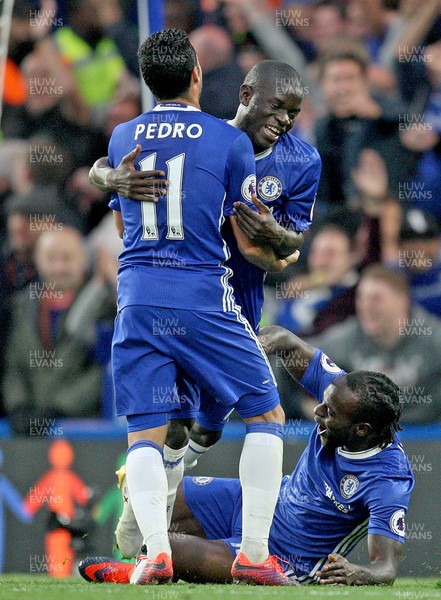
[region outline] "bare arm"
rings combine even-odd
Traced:
[[[277,353],[280,357],[283,365],[287,371],[295,380],[299,381],[302,377],[309,366],[316,350],[316,348],[307,343],[291,332],[282,327],[276,326],[271,326],[260,329],[259,340],[267,354]]]
[[[263,244],[259,245],[254,244],[246,234],[241,229],[237,223],[235,217],[229,217],[238,246],[240,252],[249,262],[265,271],[272,272],[280,272],[289,265],[294,263],[298,260],[299,252],[297,251],[285,258],[281,258],[277,256],[271,246]]]
[[[368,536],[368,549],[371,562],[370,565],[356,565],[351,563],[346,559],[340,555],[334,554],[329,555],[329,562],[321,570],[316,573],[319,578],[321,584],[371,585],[392,585],[397,575],[400,559],[402,554],[403,544],[388,537],[376,534],[372,534]]]
[[[407,24],[402,34],[397,41],[395,52],[397,57],[403,56],[408,56],[414,52],[416,47],[420,46],[435,20],[440,10],[440,4],[439,0],[408,0],[404,4],[403,11],[405,20],[407,18]]]
[[[158,170],[146,171],[136,170],[134,162],[140,153],[142,148],[139,144],[132,151],[123,157],[120,164],[116,168],[112,168],[109,163],[108,157],[103,157],[97,160],[92,167],[89,173],[89,180],[91,184],[97,187],[102,191],[113,191],[126,198],[138,201],[150,201],[157,202],[159,198],[167,193],[168,180],[160,179],[165,175],[163,171]]]

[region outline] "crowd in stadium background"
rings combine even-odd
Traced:
[[[369,369],[384,372],[402,388],[403,423],[430,423],[441,420],[441,250],[440,246],[441,150],[441,0],[327,0],[298,3],[257,0],[164,0],[165,26],[186,29],[197,52],[204,74],[202,109],[223,119],[235,116],[240,85],[249,69],[263,58],[278,59],[293,65],[302,74],[305,97],[293,133],[317,147],[324,163],[313,223],[297,263],[278,276],[268,276],[263,324],[278,323],[320,345],[346,370]],[[137,56],[138,39],[135,3],[127,0],[15,0],[12,18],[1,130],[0,160],[1,230],[0,294],[1,346],[2,412],[17,433],[29,434],[29,418],[101,416],[112,397],[106,375],[115,310],[117,259],[121,246],[107,207],[108,197],[88,183],[88,170],[96,159],[107,154],[107,143],[114,127],[142,112]],[[275,362],[286,418],[311,418],[311,404]],[[56,325],[51,324],[49,309],[57,313]]]

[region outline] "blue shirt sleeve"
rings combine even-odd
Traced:
[[[317,348],[309,366],[300,381],[301,386],[320,402],[323,402],[323,395],[325,390],[329,384],[342,375],[347,373],[330,360],[328,356],[321,350]]]
[[[368,492],[367,505],[369,512],[368,534],[377,534],[386,536],[400,542],[404,543],[406,538],[406,533],[405,516],[408,508],[413,482],[411,476],[404,478],[394,478],[392,474],[391,478],[387,478],[371,487]]]
[[[112,192],[111,194],[111,198],[108,205],[111,209],[117,211],[121,212],[120,200],[119,196],[116,192]]]
[[[115,165],[118,165],[120,161],[116,159],[117,145],[116,138],[118,134],[118,128],[115,128],[110,139],[108,147],[108,157],[109,165],[113,168],[115,168]],[[120,200],[119,195],[115,192],[111,192],[111,199],[108,205],[112,210],[121,211]]]
[[[298,179],[290,191],[288,200],[284,203],[284,214],[285,212],[284,225],[285,228],[300,232],[306,231],[310,226],[312,222],[315,202],[321,173],[321,159],[318,151],[314,148],[314,152],[310,155],[307,166],[303,173],[302,177]]]
[[[256,172],[254,151],[250,140],[246,134],[242,133],[234,141],[230,149],[226,165],[225,181],[227,189],[226,194],[226,199],[224,205],[224,216],[234,216],[233,203],[239,201],[243,202],[253,209],[257,211],[257,209],[252,202],[251,196],[256,190]]]

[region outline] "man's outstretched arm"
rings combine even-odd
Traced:
[[[316,348],[305,342],[293,333],[282,327],[278,326],[269,326],[261,329],[259,335],[259,340],[267,354],[272,354],[276,353],[281,358],[283,366],[292,377],[298,381],[302,378],[310,363],[315,353]]]
[[[369,585],[392,585],[397,575],[400,559],[402,554],[403,544],[386,536],[371,533],[368,537],[368,549],[371,562],[370,565],[355,565],[343,557],[337,554],[333,554],[329,555],[329,562],[321,570],[316,573],[319,578],[321,584]]]
[[[89,173],[89,179],[90,183],[102,191],[115,192],[124,197],[132,200],[157,202],[161,196],[166,195],[167,191],[168,181],[164,179],[165,173],[159,170],[143,171],[135,169],[135,161],[142,149],[139,143],[132,151],[123,157],[120,164],[116,168],[112,168],[109,163],[108,157],[102,157],[95,162]]]

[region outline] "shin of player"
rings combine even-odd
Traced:
[[[184,457],[188,447],[188,443],[184,447],[177,449],[172,448],[167,445],[164,446],[164,463],[168,486],[167,502],[166,506],[167,518],[167,529],[169,529],[171,524],[173,510],[176,498],[177,489],[183,478],[184,472]]]
[[[127,481],[132,507],[139,527],[143,537],[143,546],[141,554],[147,555],[147,560],[139,561],[131,579],[132,583],[144,583],[143,579],[149,576],[149,565],[153,560],[160,565],[163,561],[168,567],[163,573],[165,579],[171,579],[173,573],[171,561],[171,550],[167,530],[167,518],[166,513],[168,486],[166,474],[163,462],[163,450],[167,429],[167,424],[157,427],[136,431],[129,431],[128,438],[129,445],[126,465]],[[130,416],[128,422],[130,429]]]
[[[243,497],[243,535],[240,551],[253,563],[257,564],[265,561],[269,557],[268,543],[269,533],[280,487],[282,472],[283,451],[282,428],[284,421],[284,412],[280,405],[276,409],[260,417],[244,420],[247,424],[245,440],[240,460],[239,471]]]

